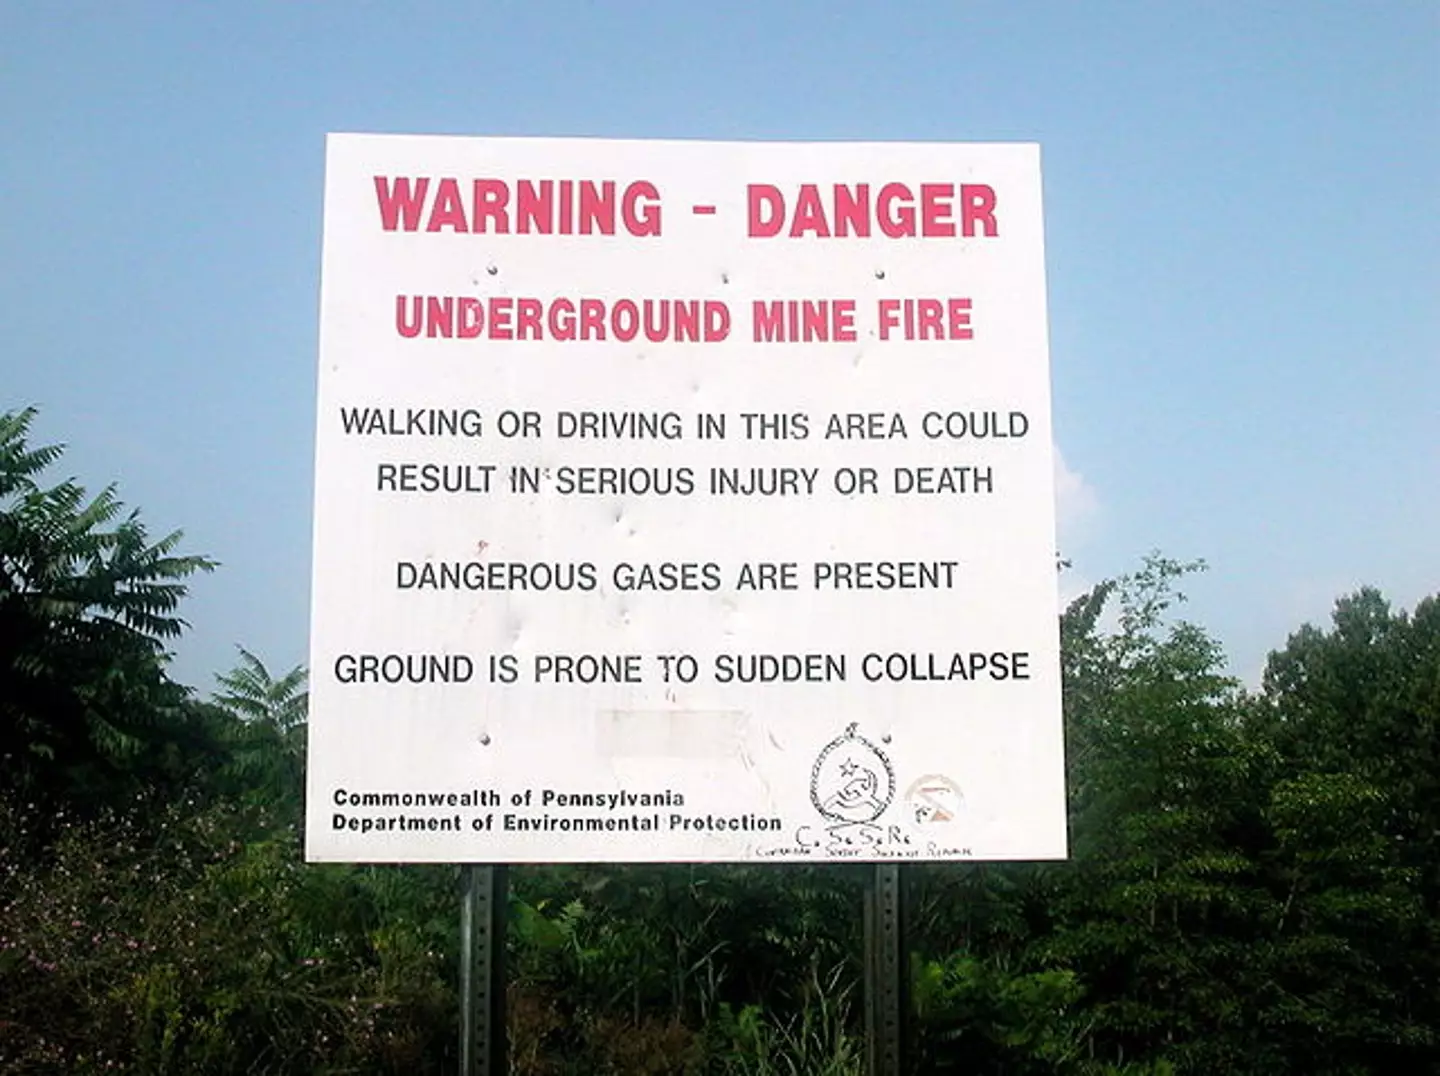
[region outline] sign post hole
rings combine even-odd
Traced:
[[[461,864],[460,1029],[461,1076],[505,1076],[509,1073],[506,1028],[506,935],[508,892],[508,868],[504,865]]]

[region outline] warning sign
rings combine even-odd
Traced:
[[[1034,145],[721,143],[333,135],[328,144],[318,389],[307,852],[310,859],[350,861],[703,861],[1054,858],[1066,855],[1047,339],[1039,155]]]

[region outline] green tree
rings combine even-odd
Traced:
[[[1246,734],[1243,692],[1224,671],[1222,650],[1202,629],[1175,616],[1181,579],[1203,567],[1153,555],[1134,573],[1101,585],[1072,603],[1061,619],[1071,856],[1070,863],[971,866],[940,890],[927,869],[922,915],[933,921],[964,910],[949,932],[959,944],[939,959],[921,961],[917,991],[926,1008],[922,1040],[930,1072],[1083,1073],[1264,1072],[1263,1040],[1245,1008],[1257,986],[1247,954],[1272,905],[1254,852],[1263,830],[1265,751]]]
[[[1073,869],[1063,875],[1051,901],[1052,929],[1037,945],[1046,960],[1075,971],[1086,990],[1092,1052],[1100,1060],[1170,1061],[1186,1072],[1245,1072],[1257,1044],[1245,1009],[1256,987],[1245,955],[1269,905],[1251,852],[1264,800],[1255,787],[1265,754],[1247,737],[1241,719],[1243,695],[1224,671],[1223,653],[1200,627],[1173,616],[1180,578],[1203,567],[1152,555],[1138,571],[1071,606],[1061,633],[1067,643],[1065,665]],[[1115,631],[1101,632],[1101,603],[1112,595],[1117,605]]]
[[[282,732],[291,732],[305,723],[308,711],[307,673],[303,666],[297,666],[276,679],[260,659],[243,647],[239,647],[240,661],[231,671],[217,676],[217,684],[224,690],[214,693],[213,700],[219,705],[243,720],[272,727]]]
[[[1266,957],[1277,990],[1267,1014],[1273,1035],[1299,1069],[1317,1073],[1440,1071],[1440,1001],[1435,988],[1440,979],[1440,600],[1421,601],[1412,615],[1394,611],[1378,591],[1367,587],[1336,602],[1330,631],[1306,624],[1270,657],[1254,721],[1277,750],[1279,779],[1273,785],[1267,815],[1274,835],[1269,864],[1280,912]]]
[[[186,626],[176,612],[192,575],[215,567],[207,557],[178,554],[180,531],[152,541],[137,512],[126,513],[112,486],[91,497],[72,478],[46,485],[44,475],[62,457],[62,446],[30,447],[27,440],[35,409],[0,414],[0,783],[29,797],[95,803],[131,786],[142,769],[151,781],[180,774],[195,754],[213,749],[189,705],[189,692],[166,675],[167,646]]]
[[[1440,901],[1440,595],[1420,601],[1412,613],[1396,612],[1376,589],[1365,588],[1336,602],[1329,632],[1307,624],[1291,636],[1285,648],[1270,655],[1264,679],[1268,731],[1289,763],[1309,771],[1359,774],[1384,793],[1388,809],[1386,829],[1403,843],[1405,864],[1422,872],[1429,910],[1436,911]]]
[[[300,665],[275,678],[260,659],[247,649],[239,647],[240,661],[229,672],[216,676],[219,689],[212,697],[212,702],[226,717],[221,735],[230,752],[223,775],[239,783],[251,799],[299,813],[303,795],[308,706],[307,671]]]

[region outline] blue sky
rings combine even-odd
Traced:
[[[1323,621],[1335,597],[1368,581],[1405,607],[1440,587],[1440,6],[1432,2],[1187,4],[1159,2],[809,3],[26,3],[0,0],[0,409],[38,404],[37,440],[69,443],[64,469],[95,488],[113,480],[156,532],[184,528],[187,548],[216,556],[224,567],[194,585],[178,675],[207,692],[241,643],[281,670],[306,659],[317,302],[324,136],[327,131],[763,139],[1038,140],[1044,153],[1055,428],[1064,463],[1060,532],[1078,584],[1133,569],[1147,550],[1209,561],[1186,612],[1221,638],[1236,673],[1253,681],[1268,651],[1304,620]]]

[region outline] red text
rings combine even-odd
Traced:
[[[868,237],[874,234],[894,239],[909,238],[997,237],[996,192],[986,184],[922,183],[917,190],[902,182],[889,182],[872,189],[871,184],[833,184],[824,194],[819,184],[802,184],[791,199],[775,185],[751,183],[748,187],[748,235],[752,238],[769,238],[777,236],[827,238]]]
[[[384,231],[560,235],[615,235],[618,227],[631,236],[660,236],[662,220],[658,189],[649,181],[633,181],[622,188],[613,180],[546,179],[509,181],[495,178],[474,178],[465,191],[455,177],[373,177],[381,226]]]

